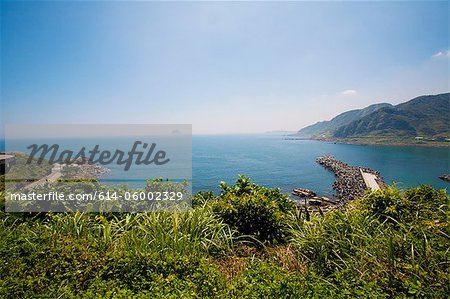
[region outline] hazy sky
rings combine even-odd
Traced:
[[[209,2],[9,2],[1,1],[1,87],[3,123],[192,123],[194,133],[249,133],[276,130],[295,130],[320,120],[328,119],[341,112],[379,102],[399,103],[420,95],[449,92],[449,2],[243,2],[237,3]]]

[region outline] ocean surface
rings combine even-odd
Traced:
[[[281,136],[262,135],[242,136],[193,136],[193,191],[217,189],[218,182],[222,180],[228,183],[233,183],[236,179],[238,174],[244,174],[250,177],[254,182],[270,187],[278,187],[289,194],[293,188],[300,187],[311,189],[324,196],[333,194],[332,184],[334,180],[334,175],[315,162],[316,158],[325,154],[331,154],[340,160],[352,165],[365,166],[379,171],[387,184],[396,183],[400,188],[415,186],[422,184],[428,184],[440,189],[449,188],[450,184],[443,181],[437,177],[443,174],[450,173],[450,153],[449,148],[416,147],[400,146],[377,146],[338,144],[308,140],[286,140]]]
[[[334,175],[315,162],[316,158],[325,154],[331,154],[337,158],[349,164],[368,167],[379,171],[387,184],[396,183],[400,188],[428,184],[440,189],[449,188],[450,184],[438,179],[440,175],[450,173],[450,153],[449,148],[353,145],[339,144],[307,140],[286,140],[283,136],[269,135],[239,135],[201,136],[197,135],[192,137],[192,187],[194,192],[211,190],[218,193],[220,180],[232,185],[240,173],[250,177],[256,183],[270,187],[278,187],[288,194],[293,188],[302,187],[314,190],[320,195],[330,196],[334,193],[332,186]],[[145,181],[141,178],[146,177],[145,166],[131,168],[127,175],[130,179],[125,182],[132,187],[143,186]],[[106,184],[115,184],[124,183],[123,173],[119,174],[113,167],[111,172],[102,179]],[[4,150],[3,141],[0,141],[0,150]]]

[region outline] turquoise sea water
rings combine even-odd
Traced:
[[[270,187],[278,187],[289,194],[293,188],[302,187],[314,190],[321,195],[333,195],[332,184],[334,180],[334,175],[315,162],[316,157],[326,154],[333,154],[336,158],[353,165],[365,166],[379,171],[387,183],[396,183],[401,187],[423,184],[430,184],[437,188],[450,188],[449,184],[437,178],[439,176],[450,172],[450,153],[448,148],[410,147],[388,146],[372,146],[337,144],[307,140],[285,140],[283,136],[263,135],[197,136],[192,138],[192,180],[194,192],[210,190],[218,191],[218,184],[222,181],[232,184],[237,178],[238,174],[244,174],[250,177],[256,183]],[[148,177],[146,169],[142,167],[134,167],[127,175],[127,182],[131,187],[144,185],[144,178]],[[123,183],[123,173],[116,172],[113,166],[112,171],[104,179],[105,183],[112,184]]]
[[[395,182],[401,187],[423,184],[430,184],[437,188],[449,188],[450,184],[438,179],[438,176],[450,172],[450,153],[448,148],[383,146],[346,145],[307,140],[285,140],[282,136],[257,135],[253,136],[193,136],[193,181],[194,191],[203,190],[210,190],[217,187],[220,180],[230,183],[234,182],[238,174],[245,174],[253,179],[256,183],[272,187],[279,187],[285,192],[290,192],[293,188],[302,187],[312,189],[322,195],[329,195],[333,194],[332,186],[334,175],[315,162],[315,158],[328,153],[350,164],[364,166],[380,171],[386,182],[391,183]]]

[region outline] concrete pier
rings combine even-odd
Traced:
[[[365,183],[367,187],[373,191],[380,190],[380,187],[376,181],[377,177],[376,175],[371,173],[365,172],[360,168],[360,171]]]
[[[326,155],[319,158],[315,161],[334,173],[336,177],[336,180],[333,184],[333,188],[336,192],[336,198],[345,201],[354,199],[363,196],[367,189],[374,190],[381,189],[378,182],[382,182],[381,176],[378,172],[368,168],[352,166],[337,159],[330,155]]]

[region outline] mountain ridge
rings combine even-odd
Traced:
[[[380,103],[376,104],[373,104],[361,109],[355,109],[344,112],[339,114],[328,121],[321,121],[303,128],[293,135],[305,138],[319,137],[322,135],[326,136],[330,134],[332,130],[339,127],[350,123],[379,109],[392,106],[391,104],[387,103]]]
[[[340,114],[329,121],[321,122],[300,129],[294,136],[302,138],[323,139],[364,138],[388,138],[392,139],[399,138],[439,140],[444,141],[450,139],[450,93],[445,93],[434,95],[425,95],[414,98],[406,102],[394,105],[384,103],[371,105],[363,109],[352,110]]]

